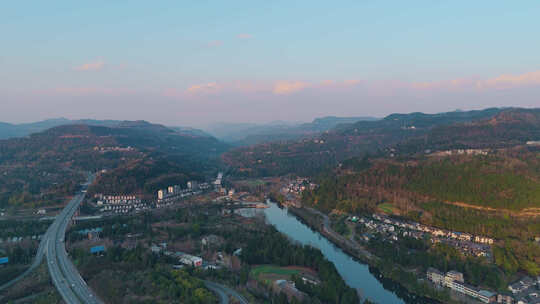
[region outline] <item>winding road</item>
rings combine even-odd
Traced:
[[[244,297],[234,290],[223,285],[219,284],[209,281],[204,281],[205,286],[210,290],[212,291],[220,297],[220,303],[223,304],[228,304],[229,302],[229,296],[231,296],[235,298],[242,304],[249,304],[249,303]]]
[[[8,282],[0,286],[0,291],[5,289],[13,285],[21,280],[37,268],[41,263],[44,257],[45,253],[45,244],[46,242],[41,241],[37,251],[36,257],[35,255],[33,262],[30,267],[21,274],[15,278]],[[48,231],[47,232],[45,235],[47,235]]]

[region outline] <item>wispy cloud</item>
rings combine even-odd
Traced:
[[[223,41],[219,40],[215,40],[208,42],[206,45],[206,46],[211,47],[219,47],[223,45]]]
[[[235,93],[245,94],[250,93],[266,93],[276,95],[286,95],[296,93],[310,88],[317,89],[337,89],[351,87],[360,84],[360,80],[350,80],[340,81],[328,80],[320,82],[297,81],[295,80],[291,81],[281,80],[280,81],[270,82],[241,81],[223,82],[211,82],[192,85],[183,90],[172,88],[167,89],[163,91],[163,96],[173,97],[215,94],[220,93],[226,94]]]
[[[519,87],[534,86],[540,86],[540,70],[538,71],[529,72],[521,74],[503,74],[495,77],[483,79],[478,77],[462,78],[438,81],[424,82],[403,82],[401,83],[404,88],[408,88],[416,90],[469,90],[480,89],[478,90],[494,89],[498,90],[505,89],[510,89]]]
[[[81,71],[93,71],[100,70],[105,66],[105,62],[102,60],[97,60],[97,61],[85,63],[79,66],[74,67],[74,70]]]
[[[428,82],[412,82],[404,85],[413,89],[420,90],[452,90],[470,88],[474,88],[479,80],[471,78],[457,78],[459,79],[454,79],[438,81]]]
[[[308,89],[341,89],[355,86],[361,84],[360,80],[353,79],[351,80],[338,81],[334,80],[326,80],[319,82],[292,81],[279,81],[275,83],[271,92],[277,95],[285,95],[294,93]]]
[[[191,85],[186,91],[189,93],[203,93],[214,92],[219,91],[219,90],[224,87],[222,85],[215,82],[210,82],[210,83]]]
[[[477,87],[481,89],[491,88],[500,89],[505,89],[517,87],[529,86],[533,86],[540,85],[540,70],[521,74],[514,75],[510,74],[504,74],[497,77],[478,82]]]
[[[107,95],[116,96],[134,94],[136,93],[136,90],[125,88],[117,88],[95,87],[56,87],[58,88],[48,89],[35,92],[39,94],[56,95],[84,96],[91,95]]]
[[[303,90],[313,86],[313,85],[307,82],[299,81],[278,81],[280,82],[276,82],[273,88],[272,92],[277,95],[282,95],[289,94]]]
[[[300,80],[282,80],[258,82],[249,80],[245,81],[213,82],[194,84],[185,88],[176,88],[164,90],[162,95],[170,97],[187,97],[225,95],[236,94],[258,96],[254,94],[269,94],[277,96],[283,96],[308,92],[327,92],[354,94],[367,93],[374,96],[387,96],[404,93],[435,94],[449,92],[470,92],[491,89],[503,89],[526,86],[540,86],[540,71],[515,75],[502,75],[497,77],[482,79],[478,77],[460,78],[435,81],[419,81],[381,80],[373,81],[356,79],[312,81]]]
[[[239,39],[250,39],[254,37],[250,34],[246,33],[241,33],[236,36]]]

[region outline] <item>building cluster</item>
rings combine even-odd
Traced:
[[[0,238],[0,244],[2,244],[7,243],[5,244],[14,243],[19,243],[23,241],[25,239],[37,240],[41,240],[42,236],[43,235],[33,235],[31,236],[24,237],[20,236],[7,237],[4,239],[5,238]]]
[[[523,304],[540,304],[540,275],[535,279],[527,276],[522,278],[518,281],[508,286],[509,291],[512,293],[512,297],[515,301],[510,303]]]
[[[183,265],[191,267],[202,267],[203,265],[203,259],[200,257],[195,256],[185,253],[181,252],[177,252],[165,251],[162,253],[170,257],[177,258],[179,262]]]
[[[219,172],[216,179],[213,183],[216,187],[221,187],[222,184],[223,174],[222,172]]]
[[[400,237],[411,237],[417,239],[422,239],[429,235],[433,243],[445,243],[459,250],[463,253],[468,255],[490,257],[491,253],[490,246],[495,242],[492,238],[476,235],[476,236],[466,233],[450,231],[424,225],[414,222],[407,222],[387,217],[382,215],[375,214],[371,217],[374,219],[352,217],[348,219],[353,222],[358,222],[364,225],[370,232],[362,236],[365,241],[369,240],[374,232],[387,236],[391,240],[397,241]]]
[[[223,181],[223,173],[219,172],[221,173],[218,173],[216,180],[212,183],[216,192],[220,194],[225,195],[231,196],[235,194],[235,190],[231,188],[229,189],[228,190],[225,186],[224,188],[222,181]]]
[[[101,233],[103,232],[103,228],[99,227],[95,228],[92,228],[88,229],[78,230],[77,233],[87,236],[89,240],[95,240],[100,239]]]
[[[275,281],[274,282],[273,287],[274,291],[278,294],[282,293],[286,295],[288,300],[290,301],[294,298],[301,302],[306,296],[306,294],[297,289],[295,283],[291,281],[280,279]]]
[[[141,197],[134,195],[110,195],[96,194],[95,196],[97,199],[97,205],[100,209],[101,212],[122,213],[128,213],[132,211],[138,211],[148,209],[148,205],[142,201]]]
[[[166,205],[174,202],[189,196],[200,194],[202,191],[210,189],[210,184],[206,183],[199,183],[196,181],[188,181],[185,188],[183,188],[179,185],[168,186],[167,189],[161,189],[157,191],[157,199],[156,206],[159,207],[162,205]]]
[[[203,258],[195,256],[185,253],[181,252],[177,252],[167,251],[167,242],[163,242],[158,244],[151,244],[150,250],[155,254],[162,254],[174,258],[178,259],[179,263],[186,266],[197,267],[203,267]],[[181,267],[176,267],[179,268]]]
[[[429,155],[433,156],[443,156],[464,155],[486,155],[488,154],[488,150],[480,149],[457,149],[453,150],[449,150],[441,151],[434,152]]]
[[[94,151],[97,151],[101,153],[114,152],[127,152],[134,151],[134,148],[130,147],[132,146],[124,147],[120,147],[116,146],[112,147],[100,147],[96,146],[95,148],[94,146]]]
[[[291,181],[282,188],[282,192],[287,194],[291,194],[300,195],[303,191],[308,190],[313,190],[317,188],[317,184],[311,182],[306,178],[298,178]]]
[[[464,282],[464,278],[462,273],[455,271],[450,271],[445,274],[434,268],[428,268],[427,273],[427,278],[436,285],[441,286],[447,287],[454,291],[459,293],[464,294],[477,299],[485,303],[493,303],[497,301],[497,295],[491,291],[483,290],[479,289]]]

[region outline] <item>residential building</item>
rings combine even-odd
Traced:
[[[527,276],[525,277],[524,277],[518,281],[508,286],[508,289],[514,294],[520,293],[526,290],[535,285],[536,285],[536,282],[531,278]]]
[[[438,270],[434,268],[430,267],[427,271],[427,278],[434,283],[438,285],[443,285],[444,281],[444,274]]]
[[[188,254],[182,254],[179,259],[180,263],[191,266],[196,267],[201,267],[203,263],[203,259],[199,257],[190,255]]]
[[[446,273],[445,280],[450,281],[455,281],[463,283],[464,281],[463,273],[456,271],[452,271],[454,270],[450,271],[449,271]]]
[[[158,196],[157,194],[159,200],[163,200],[164,199],[166,194],[165,190],[158,190],[158,194],[157,192]]]
[[[497,297],[495,293],[485,290],[479,290],[473,286],[469,285],[464,282],[463,274],[457,271],[450,271],[445,274],[434,268],[428,268],[427,273],[427,278],[433,283],[438,285],[442,285],[451,289],[455,291],[469,296],[477,299],[485,303],[491,303],[496,301]]]

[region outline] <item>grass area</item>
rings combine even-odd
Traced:
[[[251,270],[252,275],[257,277],[261,274],[268,274],[287,275],[292,275],[300,273],[300,271],[295,269],[290,269],[276,266],[268,265],[263,265],[255,267],[252,271]]]
[[[240,181],[237,183],[245,185],[250,187],[263,186],[267,183],[266,182],[260,179],[252,179],[254,180],[249,179],[251,180],[246,180]]]
[[[251,270],[251,276],[255,278],[259,281],[264,283],[270,285],[277,280],[290,280],[292,275],[300,274],[301,270],[288,268],[269,265],[262,265],[256,267]]]
[[[390,214],[394,213],[393,212],[394,208],[393,204],[389,203],[384,203],[377,206],[378,208],[379,209],[385,213]]]

